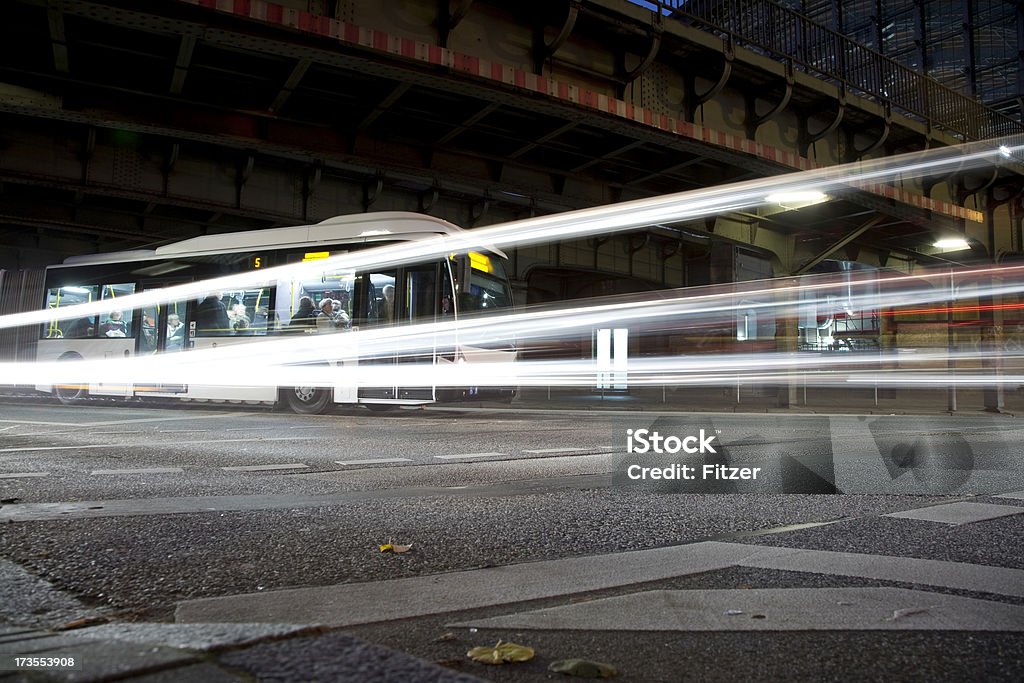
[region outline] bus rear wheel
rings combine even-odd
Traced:
[[[290,409],[299,414],[319,414],[324,412],[331,403],[331,397],[328,389],[314,387],[292,387],[285,390],[285,401]]]

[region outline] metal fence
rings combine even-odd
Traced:
[[[658,11],[665,16],[719,35],[753,51],[782,62],[792,62],[794,68],[845,88],[847,92],[889,106],[890,110],[926,123],[963,141],[978,140],[1024,132],[1024,124],[889,58],[801,14],[770,0],[642,0],[634,3]]]

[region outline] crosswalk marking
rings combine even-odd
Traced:
[[[50,472],[21,472],[19,473],[6,473],[0,474],[0,479],[7,479],[48,476]]]

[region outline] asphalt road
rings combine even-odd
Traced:
[[[46,629],[87,614],[118,622],[171,622],[181,601],[296,588],[370,582],[681,545],[710,540],[966,563],[1024,570],[1020,515],[955,528],[882,515],[952,502],[979,501],[994,507],[1014,502],[993,494],[1024,490],[1024,466],[1020,454],[1024,423],[1008,417],[816,416],[558,412],[543,410],[403,410],[387,414],[347,408],[322,416],[300,416],[244,406],[141,407],[107,404],[75,406],[9,401],[0,404],[0,552],[5,580],[0,582],[0,622]],[[831,677],[900,675],[911,665],[921,677],[976,672],[979,658],[992,678],[1020,674],[1024,644],[1019,634],[976,633],[966,640],[948,632],[868,633],[760,634],[645,635],[582,631],[517,635],[554,650],[559,643],[615,661],[631,680],[679,680],[673,661],[689,651],[697,679],[784,674]],[[630,464],[658,468],[674,458],[626,454],[627,429],[714,436],[715,453],[695,454],[686,462],[762,468],[758,481],[635,481],[625,473]],[[357,635],[432,661],[462,659],[469,632],[438,642],[450,623],[483,613],[465,611],[352,627]],[[651,584],[657,588],[903,585],[893,582],[739,567]],[[543,680],[543,667],[490,669],[459,662],[464,673],[504,680]],[[390,542],[414,546],[405,554],[381,553],[378,546]],[[748,653],[716,660],[714,650]],[[1024,604],[1024,598],[1003,597],[1006,604]]]

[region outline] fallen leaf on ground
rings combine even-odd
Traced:
[[[618,672],[614,666],[604,663],[583,659],[568,659],[552,662],[548,667],[550,671],[583,678],[611,678],[616,676]]]
[[[512,643],[506,643],[499,640],[495,646],[478,646],[467,652],[467,656],[480,663],[496,665],[508,662],[523,662],[531,660],[534,656],[534,652],[532,648]]]
[[[64,631],[77,629],[102,624],[109,623],[109,618],[100,616],[98,617],[87,617],[79,618],[53,628],[52,631]]]
[[[380,552],[385,552],[404,553],[410,551],[414,545],[410,544],[405,545],[392,543],[394,542],[390,539],[387,543],[379,545]]]

